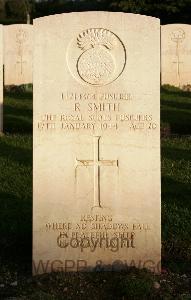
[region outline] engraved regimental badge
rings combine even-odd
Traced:
[[[185,31],[181,28],[177,28],[176,30],[172,31],[170,36],[172,41],[176,43],[182,43],[185,38]]]
[[[67,58],[68,66],[72,75],[78,80],[87,84],[98,86],[106,85],[110,83],[119,77],[123,71],[126,63],[126,55],[125,48],[121,41],[115,34],[110,31],[106,29],[100,28],[91,28],[81,32],[74,41],[74,39],[68,48]]]

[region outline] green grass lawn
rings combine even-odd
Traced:
[[[190,135],[191,133],[191,92],[182,91],[177,88],[168,86],[163,86],[161,89],[161,116],[162,126],[166,126],[165,125],[169,126],[170,130],[172,134],[177,134]]]
[[[189,278],[191,274],[191,93],[181,91],[171,87],[163,87],[161,97],[161,118],[163,127],[168,127],[173,135],[162,139],[162,160],[161,164],[162,172],[162,268],[167,271],[160,276],[155,276],[144,270],[140,271],[133,269],[126,273],[93,273],[59,274],[45,275],[32,279],[30,275],[31,271],[32,247],[32,92],[18,93],[7,93],[4,102],[4,136],[0,138],[0,252],[0,298],[5,299],[9,297],[21,297],[17,299],[156,299],[191,299],[191,282]],[[154,288],[154,282],[160,282],[160,289]]]

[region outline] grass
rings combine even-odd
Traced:
[[[171,133],[180,136],[176,138],[167,138],[162,140],[162,159],[161,163],[162,167],[162,229],[163,251],[163,261],[171,270],[179,272],[187,272],[191,271],[191,238],[190,234],[191,230],[191,93],[182,91],[177,88],[167,86],[162,87],[161,100],[161,112],[162,126],[166,126],[170,128]],[[183,136],[188,134],[188,137]]]
[[[18,264],[22,266],[24,261],[31,261],[32,215],[32,93],[27,93],[15,94],[8,93],[5,98],[4,109],[4,136],[0,138],[0,218],[1,222],[0,229],[1,234],[0,247],[0,256],[4,263],[9,264]]]
[[[190,234],[191,226],[191,152],[191,138],[176,138],[172,139],[166,139],[162,141],[162,229],[163,251],[164,263],[174,271],[185,272],[191,270],[191,238]]]
[[[0,235],[0,298],[5,299],[9,297],[19,297],[18,299],[121,299],[191,299],[191,282],[189,278],[191,271],[191,199],[191,105],[191,93],[182,91],[171,87],[163,87],[161,97],[161,112],[162,126],[170,128],[171,133],[177,136],[162,138],[162,241],[163,269],[168,271],[160,276],[155,276],[144,270],[132,269],[124,273],[99,273],[51,274],[31,278],[32,236],[32,92],[18,93],[6,93],[4,111],[4,136],[0,138]],[[156,282],[160,282],[160,289],[154,287]]]
[[[167,126],[169,127],[172,134],[179,134],[190,135],[191,133],[191,92],[182,91],[177,88],[169,86],[163,86],[161,90],[161,114],[162,126]]]

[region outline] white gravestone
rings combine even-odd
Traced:
[[[161,26],[161,74],[162,84],[169,84],[178,87],[182,88],[187,86],[191,88],[191,25],[183,24],[170,24]]]
[[[33,82],[33,26],[28,24],[17,24],[13,25],[4,26],[4,85],[17,85],[28,84]]]
[[[36,19],[34,23],[35,39],[34,74],[34,146],[33,243],[33,273],[36,274],[58,270],[67,271],[92,270],[98,269],[111,270],[134,265],[139,268],[147,268],[160,273],[161,228],[160,221],[160,21],[155,18],[132,14],[103,12],[87,12],[85,13],[69,13]]]

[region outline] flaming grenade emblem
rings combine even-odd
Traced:
[[[81,49],[82,53],[79,57],[77,61],[77,71],[82,80],[83,80],[87,83],[94,85],[103,85],[108,83],[112,81],[112,77],[115,72],[116,67],[114,55],[113,57],[112,53],[112,49],[117,45],[117,39],[115,35],[111,32],[105,29],[96,28],[92,28],[84,31],[77,36],[77,46]]]

